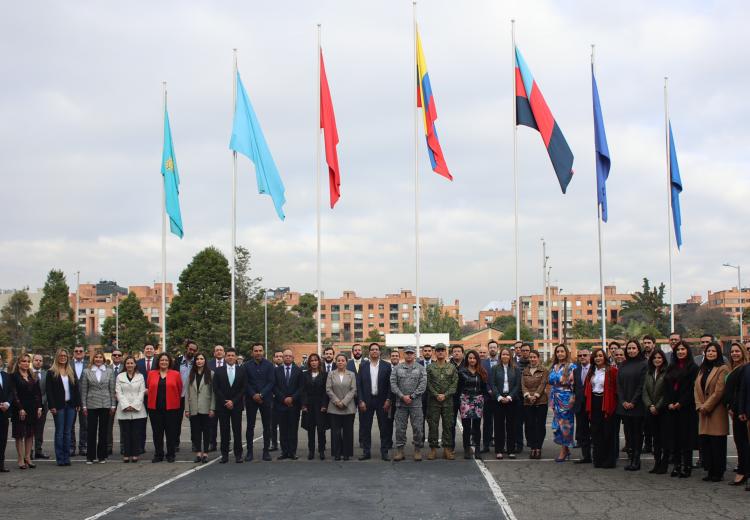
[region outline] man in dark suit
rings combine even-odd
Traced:
[[[586,464],[592,462],[591,451],[591,435],[589,415],[586,409],[585,385],[589,370],[592,370],[591,361],[591,351],[587,348],[582,348],[578,350],[577,357],[578,362],[573,374],[574,378],[574,384],[575,400],[573,408],[575,416],[575,438],[581,450],[581,458],[575,461],[576,464]]]
[[[271,445],[269,451],[273,452],[278,450],[279,415],[274,405],[272,403],[271,426]],[[275,368],[281,366],[283,363],[283,351],[275,351],[273,355],[272,362]],[[275,384],[275,371],[274,373],[274,386]]]
[[[226,363],[214,372],[213,382],[215,401],[215,412],[219,417],[219,421],[221,433],[221,458],[220,463],[228,463],[230,422],[234,442],[233,444],[236,463],[242,463],[242,414],[244,406],[244,398],[247,382],[246,371],[236,364],[237,358],[236,350],[230,347],[226,351],[225,357]]]
[[[326,346],[323,351],[323,364],[322,366],[326,373],[329,373],[336,369],[336,366],[334,358],[335,356],[335,349],[331,346]]]
[[[71,447],[70,456],[75,455],[76,437],[76,431],[75,427],[77,421],[79,426],[78,437],[78,451],[80,456],[86,456],[87,452],[87,436],[88,428],[87,415],[83,413],[83,408],[81,408],[74,419],[71,431]],[[88,364],[88,361],[84,347],[80,345],[76,345],[73,350],[73,358],[70,362],[71,368],[74,370],[76,378],[80,381],[82,375]]]
[[[275,383],[274,366],[269,360],[265,359],[264,345],[260,343],[255,343],[252,348],[252,358],[243,365],[247,375],[247,384],[245,401],[246,405],[247,422],[246,437],[247,449],[245,461],[253,461],[253,444],[255,423],[258,411],[260,412],[263,432],[263,445],[262,460],[267,461],[272,460],[269,453],[271,432],[271,418],[273,402],[273,390]]]
[[[288,349],[283,352],[283,363],[275,368],[275,384],[274,391],[275,409],[278,414],[279,432],[281,448],[281,454],[278,458],[279,460],[288,459],[297,460],[296,451],[297,447],[300,410],[300,401],[302,386],[302,370],[294,362],[294,356],[292,351]]]
[[[9,471],[5,466],[5,454],[8,432],[8,422],[11,414],[10,410],[11,404],[14,401],[13,390],[10,377],[6,372],[0,372],[0,473],[5,473]]]
[[[211,372],[214,373],[216,369],[224,365],[225,350],[222,345],[216,345],[213,350],[213,358],[208,361],[208,367]],[[212,417],[209,417],[210,430],[209,439],[209,452],[216,451],[217,447],[218,417],[215,413]]]
[[[46,392],[46,377],[47,371],[43,367],[43,358],[42,354],[34,354],[32,358],[32,370],[35,374],[41,390],[42,398],[42,415],[36,422],[34,442],[35,442],[34,450],[32,454],[32,459],[49,459],[49,456],[44,453],[42,448],[44,436],[44,431],[48,410]]]
[[[112,363],[111,368],[113,372],[115,380],[119,374],[124,370],[123,361],[123,353],[119,348],[115,348],[111,354]],[[108,418],[107,444],[108,450],[108,455],[112,455],[113,449],[113,429],[115,418],[115,414],[110,414]],[[123,455],[124,451],[124,445],[120,440],[120,455]]]
[[[363,361],[363,349],[361,344],[354,343],[351,350],[352,358],[347,362],[346,369],[354,373],[357,378]],[[361,436],[361,429],[360,431],[360,435],[358,439],[358,443],[361,448],[362,446],[363,440]],[[361,414],[357,411],[358,418],[361,423]],[[355,402],[358,402],[357,397],[355,394]]]
[[[387,418],[391,406],[390,393],[390,381],[391,367],[390,363],[380,360],[380,346],[376,342],[369,345],[368,360],[362,363],[357,379],[358,408],[360,413],[359,434],[363,453],[359,460],[366,460],[371,458],[371,445],[373,416],[377,416],[377,420],[380,434],[380,446],[381,458],[385,461],[389,461],[388,452],[392,435]]]
[[[144,346],[142,357],[136,361],[136,368],[141,374],[147,383],[149,371],[158,370],[158,364],[155,355],[155,346],[148,344]],[[147,428],[141,428],[141,452],[144,453],[146,444],[146,432]],[[144,395],[144,407],[147,403],[147,397]]]
[[[497,401],[492,394],[492,391],[487,384],[487,390],[484,396],[484,401],[482,423],[482,439],[483,445],[480,453],[488,453],[494,436],[494,416],[497,406]],[[486,347],[487,358],[480,360],[487,374],[488,378],[491,378],[492,371],[499,361],[499,345],[492,339]],[[485,348],[479,348],[480,359],[485,353]]]

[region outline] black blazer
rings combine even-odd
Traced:
[[[244,397],[247,381],[247,377],[246,372],[242,366],[235,364],[235,374],[234,383],[230,386],[227,371],[227,366],[226,364],[214,371],[213,378],[213,383],[215,403],[215,410],[218,412],[233,412],[242,411],[244,404]],[[234,407],[232,411],[228,410],[223,404],[228,400],[232,400]]]
[[[328,408],[329,398],[326,391],[326,381],[328,373],[324,371],[320,371],[317,377],[313,379],[311,371],[303,372],[302,378],[303,382],[300,397],[301,404],[309,407],[322,408]]]
[[[573,373],[574,375],[574,384],[575,400],[573,409],[574,413],[579,413],[586,410],[585,403],[585,385],[586,381],[582,379],[582,366],[577,363]],[[590,371],[594,369],[592,363],[590,363],[588,369]]]
[[[10,417],[15,397],[10,375],[4,372],[0,372],[0,378],[2,378],[2,387],[0,390],[0,403],[8,402],[11,407],[6,412],[0,411],[0,421]],[[4,441],[2,438],[0,442]]]
[[[65,407],[65,393],[63,383],[61,378],[55,376],[51,369],[47,371],[45,386],[46,385],[47,404],[49,409],[60,409]],[[80,387],[78,379],[73,371],[73,377],[69,378],[70,402],[71,406],[76,407],[81,407]]]
[[[370,372],[370,362],[368,359],[361,364],[359,373],[356,379],[358,402],[364,402],[368,408],[379,408],[384,406],[386,400],[390,398],[390,385],[391,365],[389,362],[379,361],[377,388],[378,392],[377,396],[372,397],[372,382]]]
[[[695,408],[694,387],[699,368],[696,364],[691,364],[687,370],[678,370],[677,367],[670,366],[665,374],[664,389],[664,399],[665,407],[670,404],[680,403],[680,412],[697,413]],[[678,390],[674,389],[675,384],[678,384]]]
[[[278,411],[285,411],[289,409],[282,401],[287,397],[292,397],[294,407],[299,407],[300,403],[303,383],[303,372],[294,362],[291,367],[289,382],[287,383],[285,375],[286,364],[275,367],[275,380],[274,393],[275,409]]]

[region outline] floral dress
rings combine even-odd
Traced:
[[[553,411],[552,427],[555,443],[570,448],[574,446],[575,441],[574,437],[573,386],[573,375],[576,365],[572,363],[567,365],[553,365],[549,373],[550,399],[550,406]]]

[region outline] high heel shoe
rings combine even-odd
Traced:
[[[31,462],[30,459],[26,459],[26,464],[25,464],[28,468],[32,469],[36,468],[36,465]]]
[[[554,459],[556,463],[561,463],[570,460],[570,452],[569,452],[561,458],[557,457]]]
[[[741,480],[737,481],[732,481],[727,485],[734,486],[739,486],[747,482],[748,481],[748,477],[746,474]]]

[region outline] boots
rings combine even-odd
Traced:
[[[414,456],[413,459],[415,462],[419,462],[422,461],[422,457],[421,448],[415,448]]]
[[[474,449],[474,458],[477,460],[482,460],[481,450],[479,445],[476,445]]]
[[[641,468],[641,450],[639,449],[635,449],[631,458],[631,467],[630,471],[639,471]]]
[[[654,458],[654,466],[649,472],[649,473],[654,474],[659,474],[658,471],[661,466],[661,449],[657,448],[653,448]]]
[[[444,459],[449,460],[455,460],[455,457],[452,448],[444,448],[443,453],[443,455]]]
[[[393,458],[393,461],[396,462],[403,461],[405,457],[404,456],[404,449],[402,448],[396,448],[396,452]]]
[[[435,460],[435,459],[437,455],[437,449],[433,447],[431,447],[427,457],[428,460]]]
[[[678,478],[690,478],[692,471],[692,451],[687,451],[682,454],[682,470]]]
[[[671,477],[678,477],[680,476],[682,472],[682,468],[681,464],[677,463],[675,463],[673,469],[671,473]]]
[[[669,453],[665,451],[662,451],[660,456],[658,465],[656,469],[655,474],[663,474],[667,473],[668,469],[669,459]]]
[[[464,444],[463,449],[464,454],[463,457],[464,459],[468,460],[472,458],[472,452],[470,447],[468,444]]]

